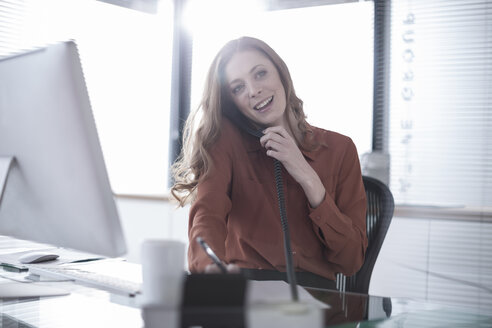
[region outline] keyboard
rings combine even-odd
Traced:
[[[141,284],[136,282],[116,277],[82,269],[80,268],[57,266],[51,266],[45,267],[37,265],[35,266],[29,266],[29,272],[31,276],[60,280],[72,280],[76,283],[95,288],[107,291],[111,293],[133,297],[140,293],[141,288]]]

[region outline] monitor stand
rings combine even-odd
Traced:
[[[10,168],[14,160],[14,157],[12,157],[0,156],[0,204],[2,203],[1,202],[7,179]]]

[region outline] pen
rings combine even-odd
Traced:
[[[201,237],[197,237],[196,239],[197,241],[206,253],[220,269],[222,272],[223,273],[227,273],[227,269],[226,268],[222,262],[213,251],[205,241]]]
[[[28,268],[23,266],[19,266],[7,263],[2,263],[4,262],[0,263],[0,267],[2,267],[4,271],[15,272],[23,272],[28,271]]]

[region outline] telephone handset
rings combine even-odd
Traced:
[[[245,131],[254,136],[260,139],[263,135],[263,129],[255,129],[247,118],[241,113],[236,109],[232,108],[230,108],[224,112],[226,117],[230,119],[233,123],[244,131]]]
[[[282,164],[276,159],[274,159],[274,172],[281,222],[284,238],[284,250],[286,262],[286,266],[287,278],[290,285],[292,300],[297,302],[298,300],[297,282],[293,263],[289,230],[285,203],[285,199],[283,187],[282,168]],[[263,135],[263,129],[254,129],[246,117],[236,109],[232,108],[225,109],[225,115],[237,126],[248,133],[256,137],[261,138]]]

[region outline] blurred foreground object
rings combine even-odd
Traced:
[[[120,6],[152,14],[156,14],[157,12],[158,4],[159,0],[97,0],[99,1]]]

